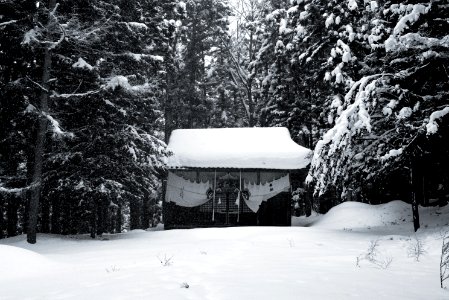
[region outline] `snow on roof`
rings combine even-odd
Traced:
[[[184,167],[203,168],[239,168],[272,169],[301,169],[306,167],[310,163],[312,151],[297,144],[292,140],[288,129],[283,127],[261,128],[229,128],[207,129],[179,129],[172,132],[169,142],[168,148],[173,154],[168,158],[167,165],[170,168],[180,168]]]

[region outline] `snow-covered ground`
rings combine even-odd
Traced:
[[[385,205],[374,206],[358,203],[345,203],[336,207],[324,216],[315,215],[310,218],[293,218],[294,227],[253,227],[219,228],[161,231],[137,231],[121,234],[104,236],[102,240],[92,240],[85,236],[75,236],[69,237],[40,234],[36,245],[26,244],[24,236],[0,240],[0,299],[245,299],[449,299],[449,291],[440,288],[439,275],[439,264],[441,248],[441,232],[449,229],[449,208],[420,208],[422,229],[415,235],[412,227],[410,206],[399,200]],[[418,238],[425,251],[418,259],[410,253]],[[370,261],[367,256],[368,248],[375,243],[374,255]]]

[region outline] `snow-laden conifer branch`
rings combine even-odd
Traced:
[[[363,132],[371,132],[372,125],[369,110],[368,101],[375,87],[376,82],[381,78],[388,76],[392,76],[392,74],[376,74],[374,75],[366,76],[354,83],[349,91],[345,96],[345,103],[347,107],[343,110],[337,119],[333,128],[328,131],[317,144],[315,148],[310,170],[306,180],[309,184],[314,183],[315,187],[315,193],[320,195],[327,191],[329,184],[334,183],[340,180],[345,176],[346,162],[354,156],[352,144],[355,136],[359,136]]]
[[[35,182],[35,183],[28,185],[24,187],[18,188],[12,188],[4,187],[4,184],[0,183],[0,195],[1,193],[6,194],[21,194],[25,192],[33,189],[39,186],[40,184],[40,182]]]
[[[0,23],[0,27],[6,26],[12,24],[16,23],[20,20],[9,20],[11,21],[2,22]]]
[[[72,93],[64,94],[66,93],[61,94],[54,92],[53,93],[50,97],[51,98],[68,98],[79,97],[83,97],[94,94],[97,94],[101,92],[101,90],[92,90],[94,91],[89,91],[81,93]]]
[[[74,134],[73,133],[64,131],[60,126],[59,122],[52,117],[52,116],[47,113],[42,112],[43,116],[45,116],[50,123],[55,137],[62,137],[73,138],[74,136]]]
[[[449,114],[449,106],[448,106],[444,108],[443,109],[432,112],[432,114],[430,115],[428,123],[426,124],[427,134],[428,135],[434,134],[438,131],[438,127],[439,127],[436,121],[438,119],[440,119]]]
[[[41,90],[47,93],[49,92],[49,90],[41,85],[41,84],[33,80],[28,76],[25,77],[29,80],[29,81],[35,85]]]

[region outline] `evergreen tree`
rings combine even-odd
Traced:
[[[39,230],[60,233],[71,233],[91,231],[93,236],[106,231],[121,230],[121,223],[129,210],[131,228],[148,228],[156,205],[165,147],[162,141],[163,117],[161,113],[163,54],[167,52],[175,27],[178,3],[147,1],[117,1],[113,3],[102,1],[67,1],[59,4],[50,3],[48,9],[43,2],[36,8],[33,20],[27,23],[21,22],[20,33],[14,45],[27,51],[45,54],[42,60],[36,57],[34,64],[27,63],[28,72],[21,79],[27,82],[28,93],[23,94],[24,99],[36,99],[35,95],[45,95],[49,110],[42,109],[42,105],[25,102],[21,109],[31,118],[44,120],[43,125],[36,131],[42,134],[37,144],[42,153],[31,157],[42,157],[43,175],[36,174],[31,188],[38,196],[42,187],[42,201],[35,201],[31,215],[37,223],[37,209],[35,205],[40,202]],[[3,194],[14,192],[11,188],[3,188]],[[18,25],[18,20],[1,26]],[[3,52],[7,58],[14,57],[13,53]]]
[[[446,133],[447,95],[447,74],[445,68],[448,59],[447,32],[448,9],[440,0],[424,3],[407,3],[395,4],[388,2],[378,6],[372,5],[363,8],[374,14],[376,18],[372,28],[360,27],[364,34],[354,33],[366,40],[372,48],[373,54],[365,56],[362,64],[366,66],[374,65],[374,67],[363,68],[359,77],[345,96],[345,101],[337,108],[341,113],[337,119],[333,128],[326,133],[317,145],[308,181],[314,182],[316,192],[322,194],[332,185],[337,186],[345,199],[350,188],[365,198],[373,198],[373,190],[380,190],[384,187],[386,175],[402,170],[402,177],[410,178],[410,168],[415,174],[422,172],[422,163],[437,153],[438,159],[446,151],[441,139]],[[447,159],[443,159],[443,164],[447,164]],[[414,182],[412,189],[417,188]]]
[[[170,74],[175,78],[170,80],[172,83],[168,91],[168,100],[166,104],[166,123],[171,128],[165,131],[167,136],[174,128],[203,128],[211,125],[217,103],[222,89],[219,77],[222,73],[214,67],[217,62],[223,61],[223,55],[222,42],[228,39],[228,23],[229,9],[226,3],[220,0],[191,0],[186,3],[186,14],[176,46],[177,59],[175,67],[176,75]]]

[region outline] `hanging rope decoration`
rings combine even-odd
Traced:
[[[216,194],[222,192],[221,185],[217,184],[217,173],[215,170],[213,185],[208,182],[193,182],[183,178],[169,171],[166,196],[165,200],[168,202],[174,202],[178,205],[185,207],[193,207],[201,205],[212,200],[212,221],[215,221],[215,211],[218,206],[222,204],[221,197],[217,198]],[[243,180],[242,172],[240,170],[239,177],[233,176],[229,173],[221,177],[222,180],[240,180],[233,183],[233,190],[237,195],[235,205],[238,206],[237,216],[238,222],[240,217],[241,200],[245,201],[246,205],[254,212],[257,212],[261,203],[282,192],[288,192],[290,188],[290,184],[289,173],[277,179],[261,184],[253,183]]]
[[[168,178],[166,195],[165,200],[168,202],[173,202],[180,206],[187,207],[193,207],[201,205],[205,203],[210,200],[207,194],[207,192],[211,189],[209,181],[205,182],[193,182],[185,179],[169,171]]]

